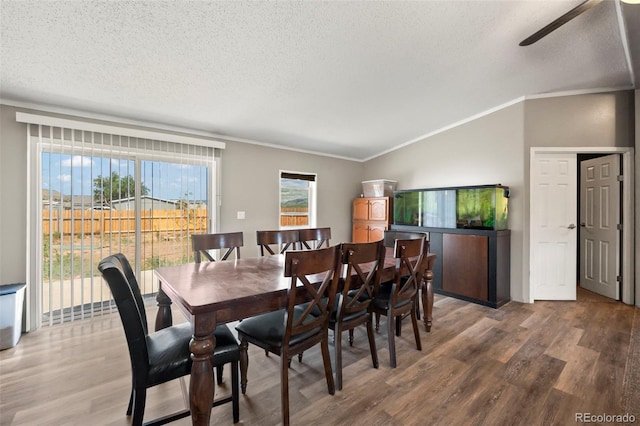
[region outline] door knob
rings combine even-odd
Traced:
[[[581,222],[580,225],[582,227],[586,227],[586,223],[585,222]]]
[[[568,227],[568,229],[572,229],[576,228],[576,225],[574,224],[570,224]]]

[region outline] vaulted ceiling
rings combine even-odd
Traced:
[[[1,1],[0,102],[22,106],[41,106],[56,111],[82,111],[84,115],[105,116],[182,128],[235,140],[249,141],[361,160],[370,158],[522,97],[561,92],[566,93],[637,88],[640,54],[640,6],[609,0],[580,15],[531,46],[521,47],[517,43],[582,2],[555,0],[325,2],[315,1],[265,2],[243,1]]]

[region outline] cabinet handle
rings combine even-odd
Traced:
[[[576,227],[576,225],[574,224],[570,224],[568,227],[568,229],[575,229]]]

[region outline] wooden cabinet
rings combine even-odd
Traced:
[[[437,255],[438,260],[435,264],[433,271],[434,275],[433,284],[435,292],[495,308],[502,306],[510,300],[510,230],[500,230],[449,229],[441,228],[414,227],[393,225],[393,229],[399,231],[417,231],[429,233],[430,251]]]
[[[385,230],[389,229],[392,221],[393,213],[393,206],[391,197],[378,197],[374,198],[358,198],[353,201],[353,225],[352,240],[355,242],[366,242],[375,241],[383,239]]]
[[[451,293],[482,300],[488,300],[488,259],[489,237],[481,235],[449,234],[443,234],[442,245],[442,290]]]

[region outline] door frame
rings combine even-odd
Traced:
[[[634,172],[634,148],[628,147],[531,147],[529,165],[529,218],[531,218],[533,186],[534,184],[533,167],[535,159],[538,154],[575,154],[577,163],[577,154],[622,154],[622,169],[624,173],[624,183],[621,194],[622,198],[622,207],[621,212],[624,219],[621,239],[622,245],[620,258],[622,262],[621,274],[622,278],[621,299],[623,303],[633,305],[635,301],[635,257],[634,234],[635,225],[634,204],[635,179]],[[531,259],[534,249],[531,245],[532,238],[529,234],[529,258]],[[535,292],[530,287],[529,292],[529,302],[534,303],[533,295]],[[528,281],[531,285],[530,275]],[[576,182],[579,190],[579,182]]]

